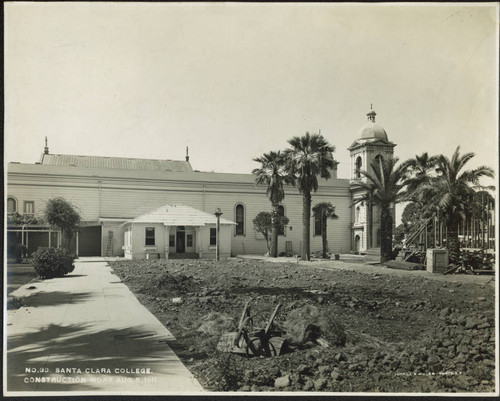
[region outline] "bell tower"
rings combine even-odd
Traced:
[[[380,158],[389,159],[393,157],[395,144],[389,141],[386,131],[375,121],[377,114],[371,105],[367,115],[367,121],[361,128],[356,139],[348,149],[350,152],[350,163],[351,167],[350,184],[351,197],[353,202],[357,199],[364,197],[369,199],[369,195],[365,189],[360,186],[360,182],[366,182],[367,178],[361,172],[372,170],[372,164]],[[365,200],[353,205],[351,214],[352,220],[352,225],[351,229],[352,233],[352,250],[356,253],[363,253],[372,248],[380,248],[380,213],[377,206],[372,204],[370,201]]]

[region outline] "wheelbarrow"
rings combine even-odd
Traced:
[[[224,352],[229,352],[249,356],[277,356],[282,354],[287,349],[287,343],[285,338],[281,337],[282,332],[274,329],[273,325],[275,317],[282,305],[278,304],[264,328],[253,328],[253,318],[250,312],[250,301],[246,301],[239,323],[237,331],[223,334],[217,345],[217,350]]]

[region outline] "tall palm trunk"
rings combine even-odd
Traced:
[[[459,220],[457,216],[451,216],[447,223],[447,246],[449,253],[449,262],[453,264],[458,263],[460,255],[460,247],[459,238],[458,234]]]
[[[392,259],[392,218],[389,205],[381,205],[381,262],[385,262]]]
[[[271,247],[270,256],[276,258],[278,255],[278,247],[279,215],[278,209],[279,205],[277,204],[273,204],[272,207],[272,220]]]
[[[309,261],[310,259],[310,227],[311,205],[311,193],[304,190],[303,195],[303,233],[301,259]]]
[[[327,217],[324,213],[321,217],[321,224],[322,244],[322,258],[326,260],[327,254]]]
[[[367,206],[368,222],[367,226],[368,238],[368,245],[367,243],[368,248],[372,248],[373,246],[373,203],[370,201],[368,201]]]

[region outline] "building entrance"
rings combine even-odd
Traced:
[[[185,253],[185,227],[183,226],[179,226],[178,228],[177,226],[176,237],[176,253]]]

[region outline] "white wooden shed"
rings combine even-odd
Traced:
[[[215,259],[216,253],[216,216],[185,205],[165,205],[152,211],[127,221],[121,225],[124,229],[124,256],[129,259],[174,258],[188,258]],[[231,244],[232,226],[237,223],[220,217],[219,243],[220,259],[227,259],[231,254]]]

